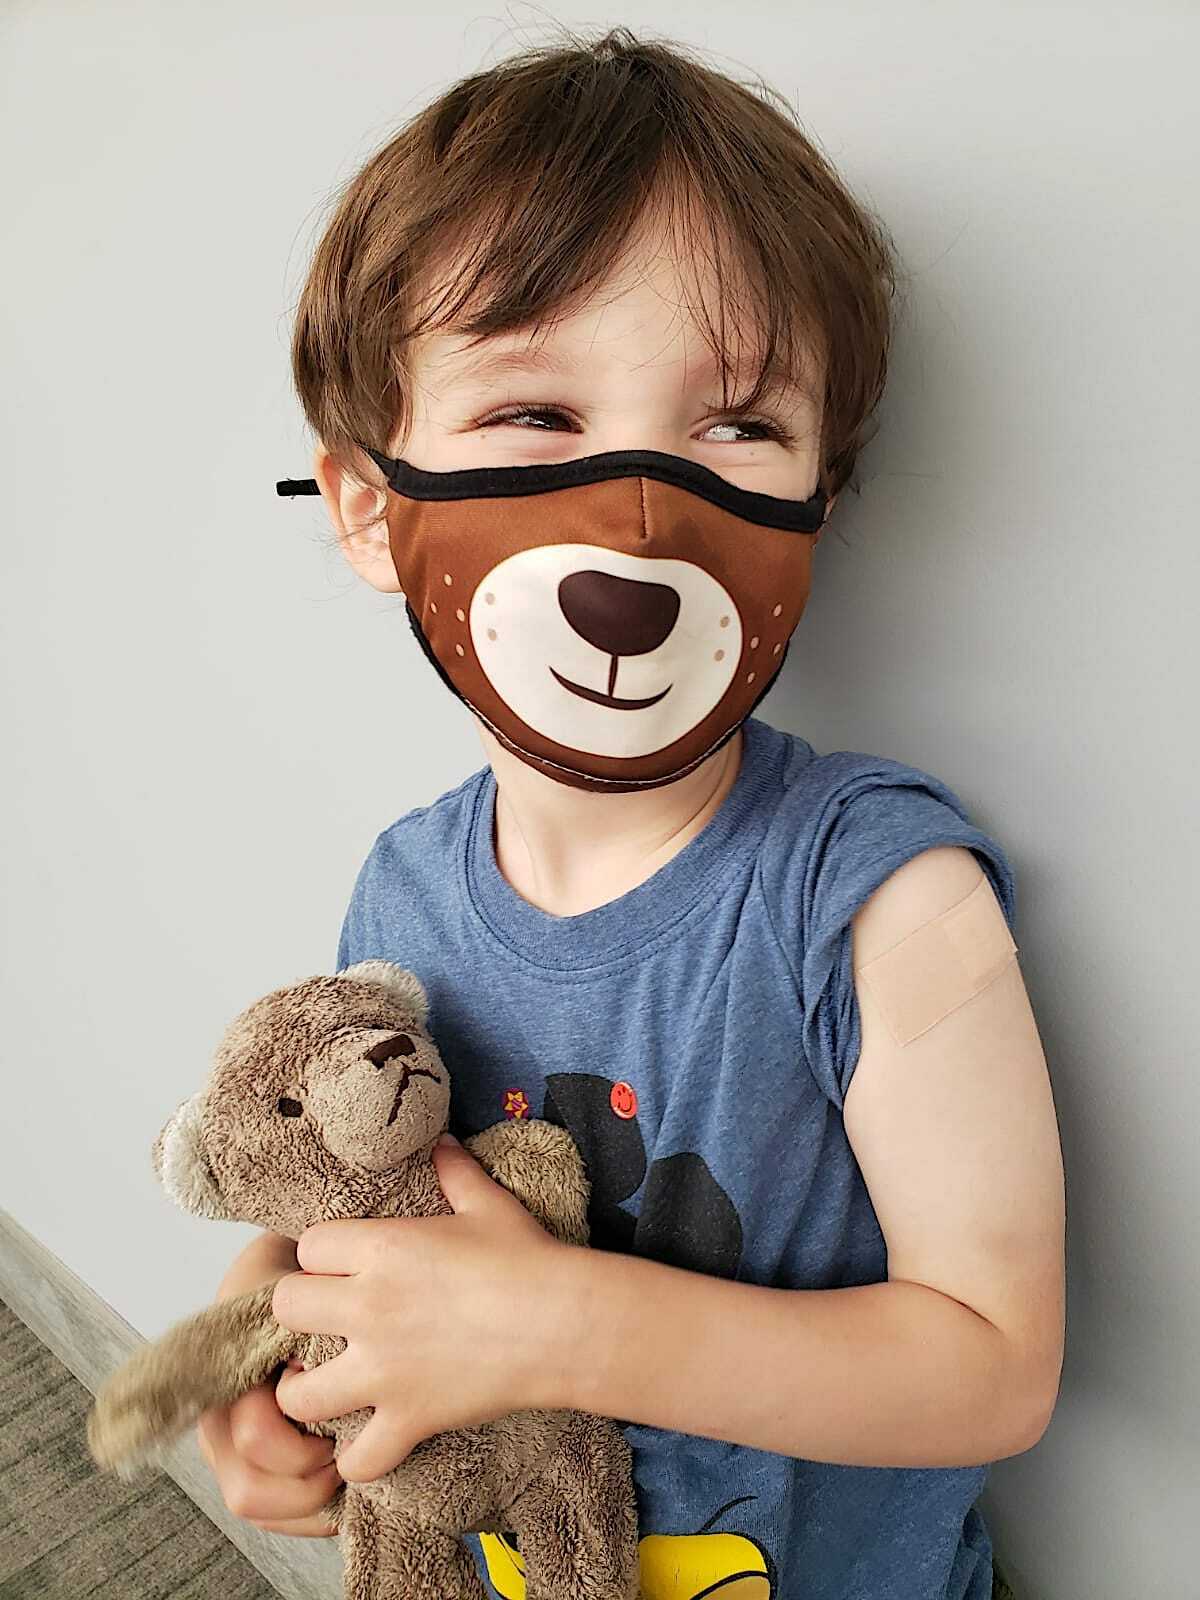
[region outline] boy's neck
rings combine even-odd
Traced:
[[[620,897],[651,877],[696,836],[715,815],[734,782],[741,765],[744,737],[741,726],[726,744],[682,779],[653,789],[612,795],[577,789],[547,777],[505,749],[482,723],[475,721],[497,784],[493,846],[500,873],[525,900],[554,916],[575,916]]]

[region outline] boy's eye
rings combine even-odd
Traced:
[[[532,426],[535,430],[562,431],[553,426],[556,421],[565,422],[569,429],[572,420],[564,411],[553,407],[513,407],[506,411],[493,413],[481,419],[478,425],[482,427],[511,423],[521,426]],[[717,429],[741,433],[747,438],[787,443],[790,437],[781,426],[764,418],[746,417],[726,419],[710,425],[705,434]],[[735,438],[725,437],[714,442],[743,442]]]
[[[754,439],[767,439],[782,443],[786,441],[787,436],[781,428],[765,419],[751,418],[729,419],[712,424],[705,432],[710,433],[716,429],[740,431]],[[715,442],[741,442],[735,439],[722,439]]]
[[[506,412],[497,412],[481,419],[479,426],[491,426],[506,423],[517,423],[526,418],[534,419],[534,426],[538,428],[545,426],[548,420],[559,419],[571,422],[563,411],[550,407],[515,407]]]

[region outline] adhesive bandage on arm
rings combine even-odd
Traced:
[[[985,876],[959,903],[912,931],[896,945],[857,968],[893,1038],[901,1045],[911,1042],[987,987],[1016,956],[1017,949],[1004,914]]]

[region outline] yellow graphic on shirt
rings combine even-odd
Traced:
[[[771,1600],[773,1592],[768,1557],[750,1537],[734,1532],[701,1532],[681,1535],[649,1534],[639,1540],[640,1600],[751,1600]],[[516,1542],[510,1534],[480,1533],[480,1539],[491,1583],[500,1600],[525,1600],[524,1562]],[[739,1500],[722,1507],[705,1525],[705,1530],[730,1506]]]
[[[530,1112],[530,1107],[528,1099],[525,1093],[521,1088],[505,1090],[502,1108],[507,1119],[516,1120],[527,1118]]]

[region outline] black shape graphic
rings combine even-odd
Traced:
[[[736,1276],[742,1249],[742,1230],[737,1210],[700,1155],[684,1152],[654,1161],[650,1169],[635,1230],[633,1251],[664,1263],[727,1278]]]
[[[632,1252],[635,1219],[621,1209],[619,1202],[629,1198],[640,1186],[647,1170],[645,1148],[636,1120],[618,1118],[610,1106],[613,1081],[594,1074],[554,1074],[547,1077],[543,1118],[569,1130],[585,1162],[591,1187],[589,1210],[590,1241],[593,1247],[625,1253]]]
[[[617,1117],[609,1099],[615,1082],[598,1074],[554,1074],[547,1078],[543,1118],[569,1130],[582,1155],[592,1188],[589,1217],[592,1247],[631,1253],[716,1276],[735,1278],[743,1247],[743,1233],[737,1209],[712,1174],[702,1155],[685,1152],[653,1161],[647,1175],[645,1145],[636,1118]],[[635,1218],[620,1206],[636,1192],[645,1177],[646,1183],[640,1217]]]

